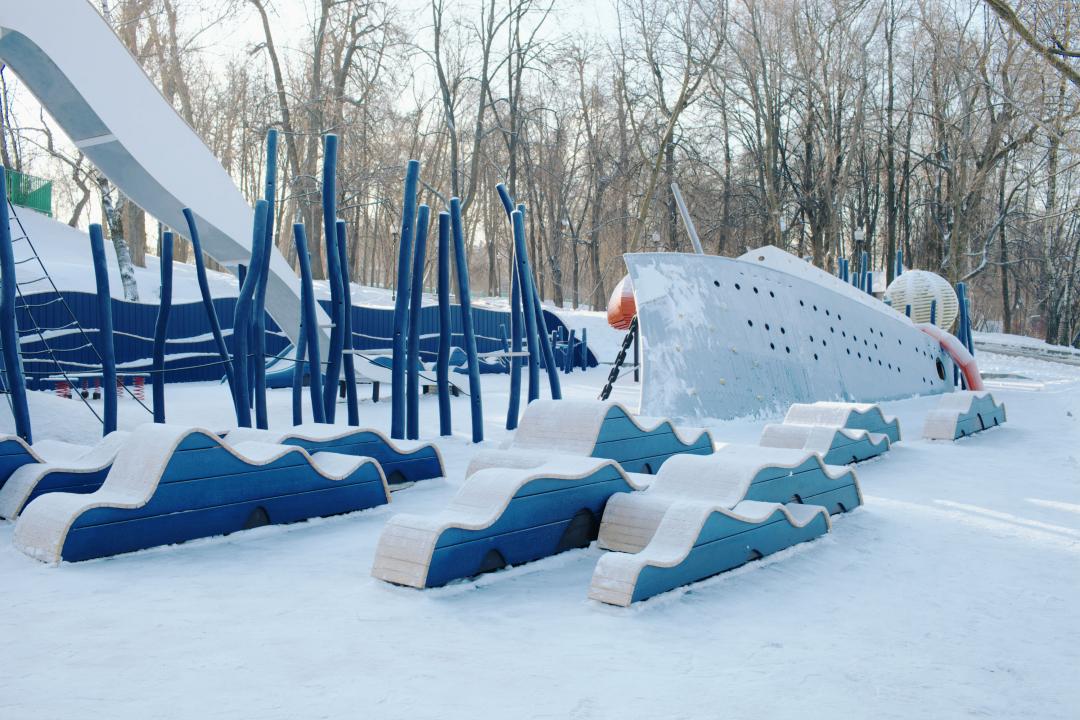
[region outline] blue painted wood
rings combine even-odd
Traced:
[[[438,218],[438,277],[439,341],[437,363],[437,383],[439,407],[440,429],[440,436],[448,436],[452,434],[452,426],[449,384],[449,363],[451,347],[451,311],[449,299],[450,285],[450,216],[448,212],[440,212]]]
[[[169,460],[162,479],[149,503],[138,509],[103,507],[88,509],[77,517],[64,541],[62,559],[69,561],[79,561],[242,530],[249,517],[258,508],[265,510],[271,524],[294,522],[314,517],[351,512],[387,503],[387,497],[377,466],[367,462],[341,481],[327,480],[318,473],[298,449],[266,465],[252,465],[230,453],[212,436],[195,433],[183,441]]]
[[[318,329],[312,278],[305,228],[303,224],[298,223],[293,225],[294,236],[300,273],[302,316],[302,326],[306,335],[307,351],[307,364],[309,376],[310,400],[314,422],[325,422],[322,400],[322,379]]]
[[[87,494],[95,491],[100,488],[111,469],[111,465],[103,469],[86,472],[52,471],[45,473],[37,483],[23,504],[24,507],[41,495],[51,492],[64,492],[82,494]]]
[[[636,602],[721,573],[799,543],[811,540],[828,532],[828,521],[820,515],[801,529],[790,523],[782,511],[778,508],[765,522],[755,524],[743,522],[721,513],[712,513],[706,521],[697,541],[686,558],[676,566],[668,568],[648,565],[641,570],[631,600]]]
[[[307,346],[306,331],[301,317],[299,334],[292,371],[291,399],[292,403],[292,422],[294,426],[303,423],[302,399],[304,382],[307,374],[305,358]]]
[[[410,300],[407,345],[407,419],[406,438],[415,440],[419,438],[419,380],[420,358],[419,351],[424,268],[426,256],[426,245],[428,230],[430,209],[428,205],[421,203],[417,213],[412,274],[412,290]]]
[[[392,353],[392,393],[391,438],[398,439],[405,438],[406,412],[406,394],[404,389],[406,378],[406,329],[408,306],[411,294],[411,270],[409,262],[411,256],[416,217],[417,188],[420,166],[418,160],[410,160],[406,171],[398,261],[397,288],[393,318]]]
[[[1004,403],[997,404],[990,395],[973,397],[970,409],[967,413],[960,413],[956,425],[956,431],[953,439],[959,439],[1000,425],[1006,422],[1006,413]]]
[[[477,353],[477,346],[473,323],[469,285],[469,272],[463,234],[463,228],[460,198],[453,197],[450,204],[452,234],[455,254],[455,264],[458,278],[459,300],[461,311],[461,319],[468,365],[472,428],[472,442],[477,443],[483,441],[483,420],[481,390]]]
[[[886,440],[876,444],[868,437],[864,436],[854,440],[844,440],[842,433],[837,433],[836,439],[822,460],[827,464],[834,465],[843,465],[861,462],[883,455],[889,448],[889,444]]]
[[[183,213],[187,223],[193,252],[196,274],[203,306],[206,312],[206,319],[219,354],[231,396],[235,397],[235,379],[229,351],[221,329],[219,318],[216,310],[208,283],[198,227],[193,213],[190,208],[184,208]],[[107,321],[112,324],[111,314]],[[101,323],[106,322],[103,317]]]
[[[832,514],[851,511],[862,504],[861,496],[852,471],[848,471],[837,479],[830,478],[815,459],[811,459],[795,469],[771,468],[764,470],[755,477],[744,499],[782,503],[792,502],[823,506]]]
[[[251,419],[249,360],[250,349],[249,342],[252,318],[253,298],[257,281],[257,273],[253,271],[246,274],[234,307],[234,359],[234,374],[237,385],[235,396],[235,409],[238,425],[242,427],[251,427]],[[251,268],[257,268],[261,266],[262,255],[265,249],[265,228],[268,206],[265,200],[256,201],[253,227]]]
[[[153,422],[158,423],[165,423],[165,400],[164,385],[165,365],[164,358],[168,324],[172,299],[173,251],[174,235],[170,230],[162,234],[160,257],[160,294],[153,349],[152,388]]]
[[[896,254],[896,262],[894,278],[900,276],[903,272],[903,249],[897,249]]]
[[[441,534],[434,550],[425,587],[438,587],[455,579],[471,577],[479,573],[485,557],[493,550],[497,551],[508,564],[515,565],[553,555],[560,550],[560,543],[566,530],[578,513],[588,511],[598,521],[609,498],[616,492],[629,492],[633,490],[616,468],[607,464],[578,481],[539,478],[528,483],[515,494],[500,517],[488,527],[473,531],[452,527]]]
[[[657,472],[665,461],[674,455],[684,453],[706,455],[714,453],[711,437],[704,433],[692,442],[685,443],[675,434],[673,425],[666,420],[651,430],[643,430],[619,405],[613,405],[608,411],[595,442],[591,457],[615,460],[625,471],[652,474]]]
[[[339,219],[336,224],[340,279],[344,303],[346,307],[342,314],[343,322],[343,370],[346,393],[347,417],[348,425],[355,427],[359,425],[359,410],[356,383],[355,358],[350,352],[353,348],[353,333],[351,305],[351,283],[349,275],[346,223]]]
[[[4,485],[9,477],[17,468],[27,464],[38,462],[38,458],[29,452],[25,444],[14,436],[0,436],[0,489]]]
[[[32,442],[32,433],[18,336],[15,299],[16,299],[17,281],[10,228],[9,214],[5,205],[0,213],[0,344],[3,356],[5,386],[10,395],[11,405],[17,435],[28,443]],[[0,204],[7,203],[6,171],[0,165]]]
[[[338,137],[328,133],[324,138],[324,147],[322,185],[322,201],[324,233],[327,267],[327,277],[331,298],[331,316],[332,324],[323,388],[323,410],[326,422],[333,423],[335,419],[338,387],[342,362],[344,335],[344,290],[341,285],[340,255],[337,249],[336,177]]]
[[[102,321],[98,336],[97,345],[102,363],[103,436],[115,431],[117,426],[117,381],[111,301],[108,274],[108,267],[104,249],[104,241],[101,225],[94,223],[89,226],[89,233],[97,294],[99,316]]]
[[[512,214],[513,234],[515,246],[515,263],[517,268],[521,293],[520,297],[529,356],[528,361],[529,380],[528,387],[528,401],[531,402],[539,398],[539,380],[540,360],[539,341],[535,313],[535,294],[532,279],[532,272],[529,264],[524,222],[525,206],[519,203],[517,210]]]
[[[311,453],[328,452],[361,457],[369,457],[377,461],[382,468],[388,483],[392,485],[441,477],[445,474],[441,458],[434,445],[427,444],[411,451],[399,451],[376,433],[369,430],[359,430],[342,438],[315,441],[297,437],[285,437],[280,444],[301,447]]]
[[[267,220],[265,227],[264,252],[257,270],[258,274],[253,303],[253,378],[254,399],[257,427],[263,429],[268,427],[266,392],[266,323],[265,302],[269,273],[270,260],[274,245],[276,181],[277,169],[277,143],[278,135],[276,129],[268,129],[266,141],[266,174],[264,190],[264,198],[267,203]]]

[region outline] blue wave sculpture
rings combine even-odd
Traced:
[[[942,397],[936,409],[928,413],[924,425],[923,438],[935,440],[955,440],[1003,424],[1006,420],[1006,411],[1004,403],[997,403],[990,392],[983,391],[960,391]]]

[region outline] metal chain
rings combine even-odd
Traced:
[[[627,352],[630,347],[637,332],[638,324],[638,319],[635,314],[631,321],[626,335],[623,340],[621,347],[616,357],[606,383],[600,393],[599,400],[607,400],[611,393],[613,384],[617,381],[620,375],[619,371],[621,366],[625,360]]]

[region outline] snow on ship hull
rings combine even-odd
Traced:
[[[627,254],[625,258],[634,287],[643,351],[643,370],[640,413],[651,416],[669,416],[680,420],[717,419],[782,412],[790,403],[829,400],[868,402],[952,391],[953,363],[937,342],[883,303],[828,274],[774,247],[751,251],[740,258],[670,253]]]

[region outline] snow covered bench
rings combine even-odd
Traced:
[[[470,466],[469,474],[483,467],[520,466],[531,455],[533,463],[542,462],[553,453],[615,460],[625,472],[654,474],[668,458],[680,453],[707,454],[713,452],[713,440],[708,432],[699,428],[676,428],[669,420],[636,417],[621,404],[613,401],[537,400],[528,405],[509,446],[505,450],[479,452]]]
[[[90,447],[45,441],[39,443],[44,456],[42,460],[21,465],[12,472],[5,483],[0,484],[0,518],[14,520],[29,502],[41,495],[50,492],[91,493],[101,487],[117,454],[129,436],[127,431],[115,431],[106,436],[98,445]]]
[[[42,463],[46,460],[20,437],[12,435],[0,435],[0,489],[5,484],[11,474],[24,465],[32,463]]]
[[[934,440],[955,440],[1001,424],[1006,421],[1006,411],[1004,403],[997,403],[988,391],[957,391],[941,397],[937,408],[928,413],[924,423],[923,438]]]
[[[616,495],[608,503],[599,532],[598,545],[611,551],[602,556],[595,569],[588,597],[621,607],[717,574],[801,542],[812,540],[830,530],[829,512],[822,506],[747,500],[762,468],[750,459],[717,455],[707,456],[682,455],[668,461],[645,492]]]
[[[230,445],[251,441],[301,447],[309,453],[328,452],[372,458],[379,463],[390,486],[443,476],[444,468],[441,454],[436,446],[412,441],[394,442],[377,430],[315,423],[310,423],[293,427],[283,431],[243,428],[231,429],[224,439]]]
[[[597,536],[598,520],[612,495],[626,493],[643,487],[611,460],[557,455],[550,461],[531,468],[487,468],[470,475],[447,508],[430,516],[400,514],[389,520],[377,544],[372,576],[388,582],[420,588],[441,586],[455,579],[466,578],[509,565],[525,563],[574,548],[585,547]]]
[[[862,430],[872,434],[882,434],[888,437],[890,444],[901,441],[901,434],[899,422],[895,417],[885,416],[878,405],[867,403],[828,402],[823,401],[809,404],[797,403],[791,406],[784,420],[784,424],[828,426],[853,430]]]
[[[205,429],[149,423],[134,430],[118,454],[102,487],[90,494],[46,493],[28,504],[19,517],[14,534],[14,545],[30,556],[48,563],[84,560],[228,533],[272,523],[286,523],[369,508],[389,502],[389,495],[382,471],[374,460],[331,453],[310,454],[302,448],[251,442],[229,445]]]
[[[881,433],[873,433],[860,429],[850,429],[836,426],[795,424],[767,424],[762,433],[759,444],[764,447],[797,449],[818,452],[826,464],[841,465],[860,462],[883,454],[888,451],[890,444],[888,436]]]

